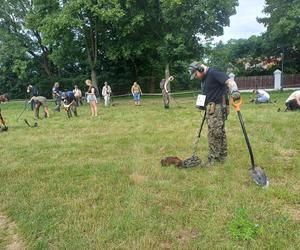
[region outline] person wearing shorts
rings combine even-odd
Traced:
[[[138,105],[139,107],[141,98],[142,91],[139,84],[136,83],[138,82],[134,82],[134,83],[131,88],[131,92],[133,96],[135,104],[136,105]]]
[[[85,81],[86,85],[88,86],[88,90],[86,94],[87,98],[87,102],[90,104],[91,112],[91,116],[93,117],[97,116],[97,103],[96,92],[96,88],[92,85],[92,81],[88,79],[88,80]]]

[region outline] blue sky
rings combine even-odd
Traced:
[[[229,39],[248,38],[252,35],[258,35],[266,30],[264,26],[256,21],[256,17],[263,17],[265,13],[262,13],[265,1],[263,0],[239,0],[239,5],[236,9],[237,14],[230,17],[230,27],[224,27],[224,36],[217,37],[213,40],[217,42],[221,40],[225,42],[229,40]]]

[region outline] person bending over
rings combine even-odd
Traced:
[[[300,90],[296,90],[298,91],[295,91],[289,96],[285,102],[286,107],[286,111],[292,111],[299,110],[300,108]]]
[[[62,100],[64,108],[66,111],[69,118],[73,116],[71,115],[77,116],[77,110],[76,99],[74,94],[73,91],[68,91],[63,93],[62,94]]]

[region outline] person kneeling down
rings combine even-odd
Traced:
[[[69,118],[72,117],[72,112],[74,116],[77,116],[77,112],[76,101],[74,94],[72,91],[68,91],[62,94],[62,99],[64,108],[66,111]]]
[[[255,100],[252,101],[256,103],[255,104],[267,103],[271,102],[269,92],[268,94],[265,90],[259,89],[254,89],[253,92],[256,96]]]
[[[285,102],[286,108],[285,112],[286,111],[292,111],[299,110],[300,108],[300,90],[296,91],[294,91],[287,99]]]

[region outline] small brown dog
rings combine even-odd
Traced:
[[[161,159],[161,166],[168,166],[173,165],[180,168],[181,166],[182,168],[183,164],[182,160],[177,157],[169,156],[171,157],[167,157],[163,159]]]

